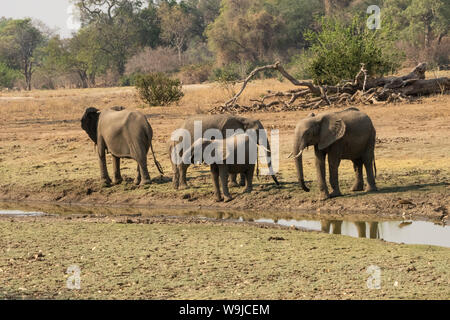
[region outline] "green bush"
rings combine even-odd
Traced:
[[[136,84],[136,80],[139,76],[143,76],[142,75],[141,73],[130,73],[132,74],[122,76],[119,81],[119,85],[122,86],[135,86]]]
[[[212,79],[210,80],[216,81],[221,83],[226,82],[233,82],[237,81],[241,78],[241,74],[239,66],[237,63],[232,63],[219,68],[214,69],[212,75]]]
[[[359,17],[355,17],[349,25],[335,19],[328,19],[322,18],[322,30],[318,33],[308,31],[305,35],[306,39],[311,42],[310,53],[312,57],[307,73],[311,74],[315,83],[322,84],[336,84],[345,79],[353,79],[359,71],[361,67],[361,63],[364,63],[369,76],[379,76],[396,71],[401,66],[401,55],[399,51],[395,49],[392,35],[384,24],[383,26],[384,30],[371,30],[366,27],[365,20]]]
[[[294,55],[291,59],[287,67],[290,73],[297,79],[312,79],[313,75],[311,72],[311,65],[313,60],[313,56],[312,56],[310,51],[304,51],[304,52]]]
[[[4,87],[10,89],[14,87],[14,86],[15,81],[22,75],[18,71],[10,68],[5,64],[0,62],[0,87]]]
[[[172,79],[167,76],[163,73],[152,73],[145,75],[141,75],[137,77],[135,82],[135,86],[141,99],[146,103],[151,106],[167,105],[173,102],[179,101],[184,95],[182,91],[182,85],[179,79]]]

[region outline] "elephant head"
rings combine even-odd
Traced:
[[[265,128],[259,120],[250,119],[242,117],[237,118],[242,124],[244,131],[250,130],[254,130],[256,133],[256,140],[258,145],[264,147],[263,149],[266,151],[267,164],[271,175],[276,185],[280,185],[273,171],[271,159],[271,149]],[[259,171],[258,167],[256,171]]]
[[[90,107],[85,110],[81,120],[81,125],[82,129],[86,132],[94,143],[97,144],[97,129],[100,113],[98,109],[91,107]]]
[[[297,124],[295,132],[295,140],[293,154],[295,159],[298,179],[301,186],[304,191],[309,192],[309,190],[305,184],[303,171],[302,154],[305,148],[312,145],[316,146],[320,150],[324,150],[343,137],[346,130],[346,126],[343,120],[336,114],[331,113],[318,116],[311,114]]]
[[[229,156],[229,152],[227,151],[226,144],[221,140],[211,140],[203,138],[200,138],[193,143],[182,155],[182,162],[186,164],[195,163],[195,162],[199,163],[204,162],[207,164],[215,163],[213,160],[218,160],[219,156],[222,162],[225,162],[227,157]],[[214,150],[215,159],[204,159],[203,154],[210,154]],[[221,153],[215,154],[215,151],[221,151]]]

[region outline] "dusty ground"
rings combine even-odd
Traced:
[[[306,179],[312,187],[311,193],[304,193],[295,182],[293,162],[286,159],[291,148],[295,123],[310,112],[246,114],[261,119],[267,129],[279,129],[281,137],[280,188],[265,180],[257,181],[253,194],[241,195],[242,189],[232,188],[235,200],[227,204],[214,202],[208,168],[200,166],[189,169],[191,189],[174,191],[170,182],[170,166],[165,143],[170,134],[187,115],[203,112],[226,99],[226,92],[215,85],[186,87],[186,95],[179,105],[165,108],[144,108],[131,88],[45,91],[3,94],[0,99],[0,200],[11,201],[0,205],[2,209],[31,209],[37,206],[44,211],[64,215],[33,218],[0,218],[0,299],[34,298],[41,299],[256,299],[450,299],[449,248],[386,243],[380,240],[360,239],[251,223],[239,223],[195,218],[199,215],[222,219],[242,217],[247,221],[261,217],[295,219],[305,215],[314,219],[339,218],[369,220],[396,218],[404,213],[411,218],[445,219],[449,211],[450,171],[450,96],[434,96],[413,104],[359,107],[372,118],[378,133],[376,152],[379,193],[349,192],[353,177],[351,162],[342,162],[340,180],[344,197],[323,202],[318,199],[312,151],[307,152],[305,158]],[[86,106],[106,107],[121,105],[144,112],[155,130],[154,145],[158,158],[169,176],[159,180],[155,165],[148,166],[155,182],[146,188],[132,185],[135,163],[123,160],[123,173],[126,180],[122,185],[105,188],[100,187],[97,159],[93,145],[80,127],[79,120]],[[244,102],[263,93],[265,89],[282,90],[292,88],[289,84],[270,80],[253,83],[243,97]],[[67,290],[67,267],[77,265],[81,271],[81,290]],[[368,269],[373,264],[381,269],[381,290],[367,289]],[[155,213],[174,215],[172,208],[183,210],[184,218],[156,217]],[[68,203],[84,204],[84,208],[64,206]]]
[[[146,218],[82,216],[19,218],[0,218],[0,280],[0,299],[295,299],[450,299],[449,248],[386,243],[379,240],[361,239],[261,225],[225,222],[215,222],[191,218]],[[77,266],[80,273],[80,290],[67,289],[67,282],[73,274],[66,272],[70,266]],[[374,274],[367,271],[371,265],[379,268],[380,289],[369,289],[367,283]]]
[[[280,129],[281,142],[279,179],[283,185],[278,188],[266,179],[256,180],[254,192],[250,194],[242,194],[242,189],[232,188],[232,193],[237,197],[231,203],[215,203],[212,193],[212,186],[208,167],[200,166],[189,168],[190,190],[173,191],[170,181],[171,169],[165,143],[171,133],[186,116],[205,111],[228,98],[226,91],[213,84],[186,87],[186,95],[177,106],[166,107],[144,108],[132,88],[41,91],[3,94],[0,99],[0,200],[19,201],[47,201],[61,203],[143,205],[157,207],[239,209],[260,211],[269,210],[324,212],[332,212],[343,215],[355,212],[385,217],[406,214],[415,217],[439,219],[448,215],[450,199],[450,96],[433,96],[413,104],[365,106],[357,106],[371,117],[377,130],[376,162],[378,171],[377,183],[380,192],[369,194],[364,192],[352,193],[349,189],[353,182],[353,170],[350,161],[343,161],[340,170],[340,185],[345,197],[319,202],[312,150],[307,151],[305,157],[306,181],[312,188],[310,193],[303,192],[295,182],[295,170],[293,161],[286,159],[291,151],[293,140],[293,133],[296,122],[310,112],[262,113],[244,115],[261,119],[267,129]],[[81,130],[79,120],[86,106],[95,106],[100,109],[120,105],[145,112],[155,132],[154,145],[158,159],[166,170],[166,177],[159,179],[156,168],[150,160],[149,169],[154,180],[152,186],[136,187],[131,183],[135,173],[135,164],[129,160],[122,161],[123,173],[126,180],[122,185],[105,188],[100,187],[98,162],[94,147],[86,133]],[[244,94],[243,102],[260,95],[267,89],[280,90],[292,88],[291,84],[270,80],[253,82]]]

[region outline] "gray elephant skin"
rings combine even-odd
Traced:
[[[154,161],[160,173],[163,174],[162,168],[156,159],[153,149],[152,143],[153,131],[145,116],[141,113],[137,111],[129,111],[122,107],[114,107],[100,112],[98,109],[90,107],[86,109],[81,120],[81,127],[88,134],[91,139],[97,146],[102,181],[105,186],[111,185],[111,180],[108,174],[106,163],[106,152],[110,152],[113,158],[114,183],[119,185],[122,181],[120,169],[120,158],[134,159],[138,163],[137,168],[137,176],[133,183],[142,185],[151,183],[150,177],[147,166],[147,156],[149,149],[151,149]]]
[[[221,194],[219,182],[219,177],[225,199],[225,202],[231,201],[232,197],[228,188],[228,180],[229,174],[240,174],[245,178],[246,188],[244,192],[251,193],[253,186],[252,182],[254,174],[257,156],[257,143],[246,134],[237,134],[225,139],[220,139],[210,140],[202,138],[195,141],[188,150],[185,151],[182,157],[183,162],[192,163],[197,159],[210,165],[211,172],[217,201],[223,201],[224,199]],[[209,159],[204,158],[206,147],[212,153],[216,154],[217,149],[217,158]],[[243,153],[244,157],[238,160],[238,151]]]
[[[322,199],[341,196],[338,178],[338,168],[342,159],[347,159],[353,161],[356,179],[351,191],[363,191],[364,185],[362,167],[365,166],[368,186],[365,191],[376,191],[375,175],[376,171],[374,152],[376,131],[370,118],[364,113],[355,108],[349,108],[342,111],[316,115],[312,114],[298,122],[295,131],[295,141],[292,155],[294,155],[298,180],[304,191],[309,191],[304,180],[302,157],[303,150],[309,146],[314,146],[317,177]],[[325,158],[328,154],[330,183],[333,192],[329,195],[325,177]]]
[[[221,131],[223,137],[226,138],[226,129],[231,129],[236,130],[240,129],[244,131],[252,129],[257,131],[258,134],[260,130],[264,130],[264,127],[260,121],[237,116],[220,114],[222,115],[195,115],[185,120],[179,128],[187,130],[191,136],[191,140],[190,144],[194,144],[194,121],[202,121],[202,138],[205,131],[209,129],[217,129]],[[172,162],[172,152],[174,148],[180,141],[173,141],[169,140],[169,156],[171,160],[173,171],[173,185],[175,189],[188,187],[186,179],[186,175],[189,164],[182,163],[177,165]],[[267,159],[267,163],[270,169],[272,169],[270,158],[270,146],[266,135],[266,147],[268,151],[266,152]],[[235,174],[230,174],[232,185],[237,185]],[[240,185],[245,186],[245,177],[241,175]],[[260,139],[258,135],[256,139]]]

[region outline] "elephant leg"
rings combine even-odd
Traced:
[[[110,186],[111,184],[111,180],[108,174],[108,172],[106,162],[106,154],[105,149],[106,151],[106,146],[102,138],[100,138],[98,144],[98,148],[99,162],[101,174],[101,179],[104,186]]]
[[[137,166],[137,175],[134,181],[135,186],[136,185],[139,185],[141,182],[141,173],[139,163]]]
[[[121,175],[120,166],[120,158],[113,156],[113,164],[114,178],[113,180],[114,184],[121,184],[123,180]]]
[[[219,169],[217,165],[213,164],[210,167],[212,176],[215,193],[217,203],[218,202],[222,202],[223,200],[223,198],[221,194],[219,182]]]
[[[369,224],[370,232],[369,230],[369,235],[370,239],[377,239],[378,237],[378,222],[370,222]]]
[[[173,177],[172,181],[174,189],[178,189],[179,187],[180,178],[178,166],[174,163],[172,163]]]
[[[329,175],[330,173],[329,180],[330,184],[333,191],[330,195],[331,198],[340,196],[343,194],[341,194],[339,186],[338,173],[339,166],[341,161],[339,156],[331,155],[329,153],[328,157],[329,169]]]
[[[189,166],[185,164],[180,164],[179,167],[179,174],[180,182],[179,184],[182,189],[188,188],[187,180],[186,176],[187,170]]]
[[[330,233],[331,227],[331,221],[329,220],[321,220],[321,231],[326,233]]]
[[[147,166],[147,160],[146,156],[140,156],[136,158],[139,166],[141,178],[140,186],[141,185],[151,184],[151,181]]]
[[[332,224],[333,228],[333,232],[331,233],[336,234],[342,234],[342,221],[333,221]]]
[[[357,221],[355,224],[357,228],[358,232],[358,237],[361,238],[366,238],[366,224],[365,222]]]
[[[237,175],[235,174],[231,174],[229,175],[230,177],[230,185],[233,187],[237,187],[240,185],[237,182]]]
[[[240,186],[246,186],[246,184],[247,174],[245,174],[241,173],[240,176]],[[253,173],[252,176],[253,178]]]
[[[251,166],[251,168],[249,168],[245,174],[246,186],[247,186],[244,192],[249,193],[252,191],[253,187],[253,182],[252,184],[254,173],[254,166]],[[245,175],[243,174],[241,174],[241,177]]]
[[[358,160],[353,160],[353,165],[355,173],[355,182],[351,189],[351,191],[361,191],[364,189],[364,185],[362,169],[363,164],[362,159],[356,159]]]
[[[232,200],[233,199],[229,192],[228,185],[228,171],[226,166],[225,164],[219,166],[219,174],[222,186],[223,194],[224,194],[225,202],[228,202]]]
[[[328,187],[327,189],[325,173],[326,175],[325,168],[325,158],[326,154],[318,149],[319,148],[315,147],[315,162],[317,174],[317,177],[319,185],[319,189],[321,193],[321,199],[325,199],[329,198]]]
[[[369,192],[377,191],[374,174],[373,160],[373,156],[370,156],[365,159],[364,160],[364,166],[366,170],[367,180],[368,186],[366,187],[366,191]]]

